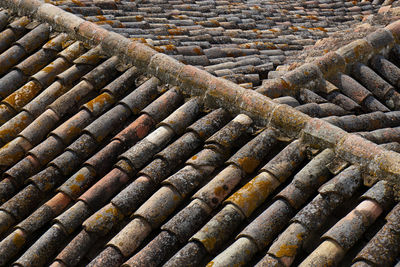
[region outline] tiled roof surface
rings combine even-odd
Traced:
[[[274,79],[267,79],[258,90],[246,89],[189,65],[185,65],[144,45],[115,34],[53,6],[36,1],[7,1],[4,9],[0,11],[0,147],[0,266],[160,266],[291,266],[393,266],[398,263],[400,251],[400,211],[399,207],[400,151],[400,22],[396,22],[346,46]],[[97,1],[104,11],[123,6],[141,8],[132,3]],[[81,7],[72,10],[92,12],[98,9],[96,5],[89,8]],[[365,1],[355,7],[373,6]],[[217,7],[226,4],[219,0]]]
[[[139,41],[148,44],[156,50],[167,54],[184,63],[201,67],[219,77],[223,77],[238,83],[251,83],[253,87],[260,85],[262,79],[266,78],[269,71],[284,63],[288,63],[287,58],[297,53],[305,47],[312,45],[319,39],[330,36],[335,32],[351,28],[369,15],[376,14],[384,1],[344,1],[340,0],[326,1],[244,1],[240,0],[230,1],[163,1],[157,0],[135,1],[62,0],[60,1],[47,1],[76,14],[103,27]]]

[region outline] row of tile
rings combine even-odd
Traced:
[[[203,117],[202,102],[196,97],[183,103],[182,88],[160,89],[158,79],[152,78],[143,83],[134,83],[139,74],[137,68],[123,69],[116,58],[102,58],[98,49],[95,58],[100,58],[81,81],[75,80],[66,93],[56,98],[55,102],[63,100],[66,106],[45,104],[42,112],[59,116],[56,123],[44,123],[34,130],[34,139],[22,132],[9,140],[27,140],[30,145],[18,159],[5,165],[7,178],[12,180],[10,192],[4,189],[6,202],[0,207],[2,219],[7,229],[16,224],[16,228],[4,231],[0,246],[3,264],[14,262],[23,266],[46,265],[53,261],[53,266],[84,264],[109,266],[122,264],[133,265],[165,264],[172,266],[190,264],[196,265],[215,257],[214,264],[237,260],[242,263],[260,259],[259,251],[266,252],[269,244],[273,245],[263,261],[290,265],[294,259],[322,260],[318,257],[322,252],[333,258],[352,257],[345,253],[380,214],[394,206],[385,182],[376,183],[365,195],[362,203],[347,217],[328,232],[322,245],[309,255],[294,247],[301,244],[296,233],[303,231],[305,239],[322,225],[310,226],[306,220],[314,220],[309,211],[316,206],[325,215],[346,204],[348,199],[364,191],[359,169],[335,157],[332,149],[325,150],[317,155],[301,141],[295,141],[288,145],[277,140],[281,133],[273,129],[262,130],[249,142],[248,134],[253,132],[253,120],[242,113],[227,124],[230,116],[224,109],[216,109]],[[277,98],[274,103],[287,103],[314,116],[324,117],[349,131],[354,131],[388,149],[398,150],[398,112],[385,110],[356,116],[350,111],[326,101],[310,90],[303,90],[298,96]],[[395,260],[396,249],[390,247],[378,251],[379,244],[376,240],[383,236],[395,245],[398,239],[383,232],[376,237],[356,259],[360,263],[379,256],[391,263]],[[385,229],[395,230],[398,222],[394,214]],[[106,79],[98,88],[89,74]],[[358,223],[360,231],[347,233],[350,223]],[[282,230],[285,240],[273,240]],[[108,94],[113,98],[112,102],[104,101]],[[83,97],[81,101],[71,101],[76,96]],[[283,188],[271,201],[275,190]],[[295,212],[301,209],[300,213],[290,222]],[[81,63],[71,61],[76,69]],[[314,155],[310,162],[305,155]],[[318,200],[307,202],[316,195]],[[38,99],[34,98],[29,103],[36,103]]]
[[[263,65],[267,63],[273,63],[274,68],[284,62],[287,56],[302,50],[304,46],[313,45],[315,41],[332,33],[352,27],[354,20],[361,19],[363,15],[376,14],[380,3],[341,1],[320,2],[314,1],[303,2],[293,1],[253,1],[247,2],[233,1],[143,1],[136,3],[121,1],[117,3],[113,1],[50,1],[66,10],[83,16],[88,20],[108,29],[151,45],[156,50],[168,54],[185,63],[198,66],[213,66],[222,62],[227,63],[233,63],[236,57],[249,56],[254,60],[253,64],[233,70],[227,66],[215,74],[229,79],[238,83],[249,82],[256,86],[265,78],[270,68],[266,69]],[[254,63],[262,60],[262,64]]]

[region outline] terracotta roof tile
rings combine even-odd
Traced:
[[[3,178],[0,182],[0,265],[41,266],[120,266],[178,266],[233,265],[282,266],[330,263],[340,265],[369,266],[373,264],[394,265],[397,258],[396,198],[400,144],[397,135],[399,124],[397,81],[399,46],[398,23],[394,23],[348,45],[346,38],[362,29],[353,25],[358,19],[371,24],[382,3],[326,1],[319,2],[271,1],[166,1],[151,0],[132,3],[108,1],[51,1],[70,12],[34,0],[14,2],[6,0],[4,5],[11,10],[0,10],[0,57],[7,61],[0,76],[0,162]],[[337,39],[341,47],[294,69],[289,65],[302,49],[322,38],[336,36],[345,29],[348,33]],[[384,220],[383,215],[394,206],[393,210]]]
[[[398,209],[398,205],[396,205],[386,218],[387,222],[383,227],[370,241],[367,246],[362,249],[355,259],[356,260],[370,262],[374,264],[393,264],[395,261],[395,256],[398,252],[398,248],[397,244],[399,240],[397,233],[398,233],[398,224],[396,221],[396,213]],[[395,249],[387,249],[391,246]]]

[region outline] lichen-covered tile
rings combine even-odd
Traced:
[[[305,147],[299,140],[295,140],[287,146],[281,151],[263,167],[262,166],[261,171],[266,171],[270,173],[277,179],[281,182],[283,182],[289,177],[296,167],[300,165],[305,158]]]
[[[38,266],[46,264],[54,255],[58,247],[62,244],[65,239],[65,235],[62,229],[56,224],[48,229],[29,249],[24,252],[24,254],[13,264],[18,264],[22,266],[27,266],[34,265]]]
[[[56,261],[59,261],[68,266],[76,266],[82,259],[82,254],[76,253],[74,252],[79,251],[87,251],[96,241],[96,237],[95,237],[83,230],[63,249],[63,251],[62,252],[58,254],[55,258]]]
[[[91,262],[87,265],[92,267],[97,266],[118,266],[122,264],[124,259],[124,257],[117,248],[112,246],[108,246]]]
[[[29,31],[26,27],[31,21],[28,17],[24,16],[15,20],[9,24],[7,28],[2,31],[0,35],[0,51],[1,53],[5,51],[10,45],[22,36],[28,31]]]
[[[61,225],[67,234],[71,234],[74,231],[81,225],[82,221],[90,215],[90,210],[88,206],[82,201],[77,201],[76,203],[53,220],[58,224]]]
[[[399,207],[398,203],[394,209],[390,212],[386,218],[387,222],[359,253],[355,258],[355,260],[365,260],[374,264],[381,265],[390,265],[394,263],[396,256],[399,252],[399,247],[400,239],[398,234],[400,229],[398,221]]]
[[[354,65],[352,69],[352,73],[356,79],[360,81],[363,85],[391,109],[398,109],[399,105],[400,97],[398,93],[394,89],[394,87],[387,82],[367,66],[360,63]]]
[[[28,81],[29,76],[25,75],[22,71],[15,69],[16,70],[12,70],[0,78],[0,94],[1,98],[5,98],[18,88]]]
[[[193,267],[201,265],[207,255],[207,251],[206,250],[201,243],[197,242],[189,242],[163,265],[166,266],[170,267],[175,266],[184,266]]]
[[[170,253],[170,248],[174,249],[178,247],[178,241],[176,237],[172,234],[167,231],[162,231],[159,235],[150,242],[139,252],[124,263],[124,266],[157,266],[161,264],[163,259],[168,257]]]
[[[78,198],[88,204],[91,207],[96,210],[102,206],[106,200],[112,196],[125,184],[129,181],[128,175],[122,171],[116,168],[115,168],[107,174],[81,196]]]
[[[194,194],[192,198],[197,198],[206,203],[209,207],[213,208],[217,207],[241,180],[244,176],[243,172],[240,168],[235,165],[231,164],[223,170],[216,175],[213,179]]]
[[[195,240],[202,243],[205,248],[209,253],[214,254],[218,251],[221,247],[230,237],[235,230],[241,223],[245,216],[232,204],[227,204],[229,205],[224,206],[220,212],[219,212],[200,229],[197,233],[192,236],[191,240]]]
[[[355,101],[358,105],[364,105],[368,112],[379,111],[385,112],[390,110],[378,101],[372,97],[372,93],[369,91],[355,80],[349,76],[344,74],[338,74],[332,81],[343,93]]]
[[[395,65],[386,59],[381,55],[377,55],[373,57],[372,58],[370,63],[372,68],[384,78],[392,85],[396,87],[400,86],[399,85],[399,83],[398,74],[400,73],[400,69]]]
[[[255,243],[250,239],[246,237],[240,237],[230,246],[207,264],[208,267],[215,266],[221,267],[224,266],[245,266],[249,262],[252,257],[256,253],[258,249]]]
[[[140,217],[136,217],[116,235],[113,238],[107,245],[116,247],[121,252],[123,256],[127,257],[132,254],[132,252],[136,250],[145,237],[151,232],[151,225],[144,219]]]
[[[16,256],[18,252],[25,243],[26,242],[26,238],[25,233],[18,229],[3,239],[0,243],[0,264],[4,266],[14,257]]]

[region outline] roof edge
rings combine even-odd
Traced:
[[[286,105],[276,103],[269,98],[255,91],[245,89],[234,83],[224,79],[216,77],[204,71],[190,65],[186,65],[141,43],[136,42],[110,31],[50,4],[44,3],[37,0],[3,0],[4,5],[19,15],[26,15],[47,23],[57,30],[69,33],[79,40],[95,45],[100,45],[109,56],[117,55],[124,63],[136,65],[140,69],[158,78],[165,83],[175,85],[184,93],[191,96],[201,96],[204,100],[205,104],[211,107],[222,107],[235,115],[243,113],[253,118],[257,123],[278,129],[282,134],[291,138],[300,138],[308,145],[319,148],[332,148],[338,156],[351,163],[360,166],[364,171],[366,178],[373,177],[377,180],[386,180],[395,184],[400,188],[400,154],[395,152],[386,150],[371,142],[356,135],[347,132],[322,120],[311,117]],[[353,62],[367,60],[376,51],[385,51],[396,42],[400,42],[400,20],[363,38],[355,41],[334,52],[330,53],[312,63],[305,64],[285,75],[284,79],[280,80],[279,89],[284,89],[286,93],[296,93],[307,80],[320,76],[324,77],[336,70],[346,71],[347,66]],[[400,198],[400,189],[397,194]],[[386,40],[382,45],[382,40]]]

